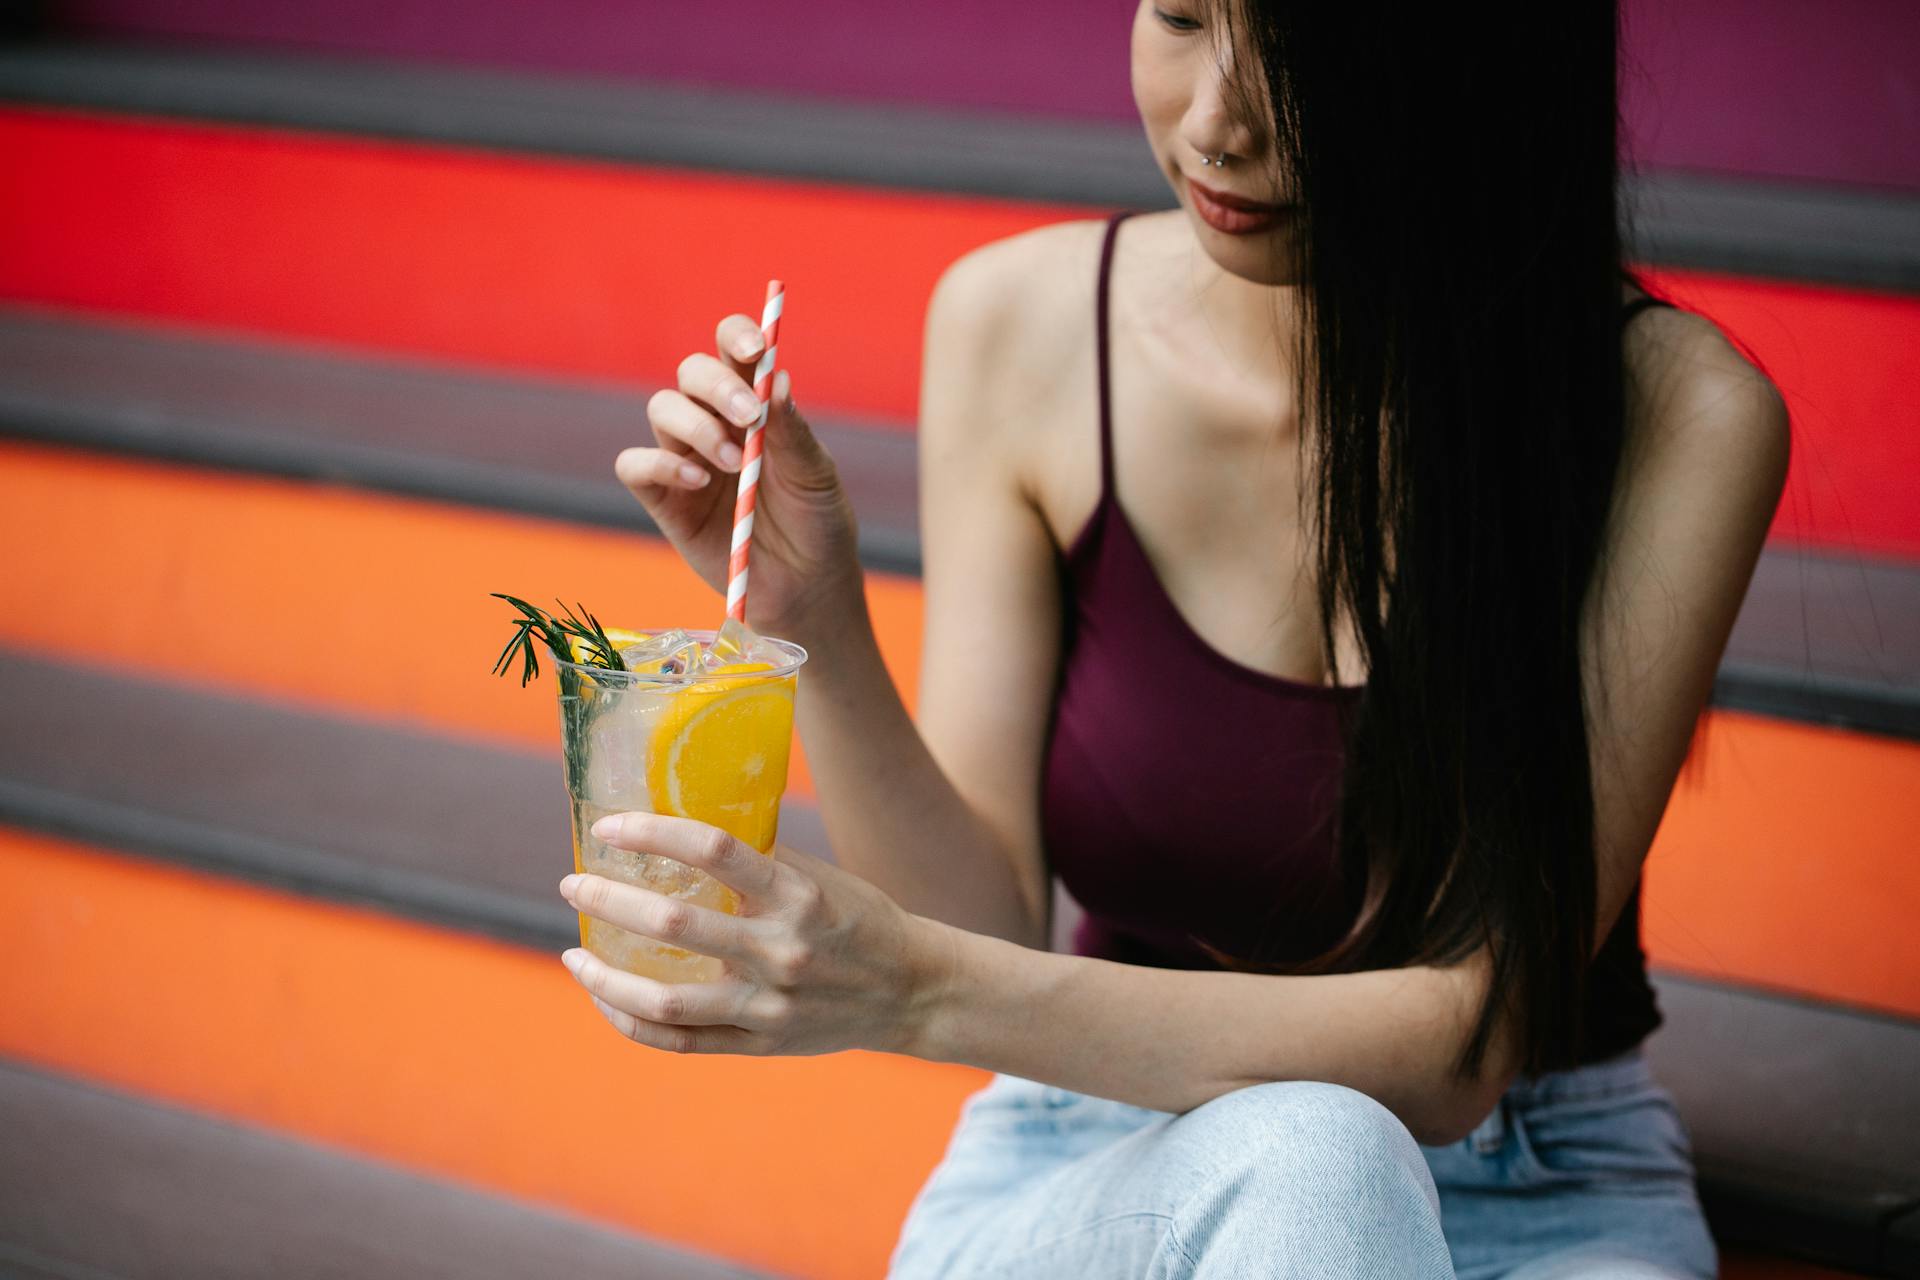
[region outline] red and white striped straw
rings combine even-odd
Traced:
[[[761,468],[761,434],[769,413],[784,286],[780,279],[769,279],[762,320],[763,351],[755,370],[753,385],[760,407],[755,421],[748,427],[744,438],[731,545],[726,614],[744,625],[749,553],[758,480]]]

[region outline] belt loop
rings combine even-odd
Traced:
[[[1505,1138],[1507,1099],[1503,1096],[1468,1137],[1472,1148],[1478,1154],[1489,1154],[1499,1150]]]

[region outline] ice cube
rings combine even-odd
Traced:
[[[725,621],[711,644],[707,646],[702,656],[702,669],[710,670],[725,664],[748,662],[764,662],[778,668],[788,661],[787,655],[745,624],[729,616]]]
[[[608,695],[597,707],[585,741],[585,794],[581,798],[593,804],[608,807],[610,811],[652,808],[646,772],[647,751],[662,704],[658,698],[624,692]]]
[[[700,655],[700,644],[680,628],[655,633],[646,640],[621,648],[620,653],[628,671],[647,674],[683,675],[697,666]]]
[[[707,646],[706,655],[709,665],[725,662],[746,661],[746,655],[757,636],[744,622],[729,616],[723,623],[711,644]]]

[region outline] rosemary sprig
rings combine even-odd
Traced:
[[[515,632],[492,668],[492,674],[504,675],[511,669],[513,655],[518,651],[522,659],[522,687],[538,674],[538,660],[533,638],[537,632],[557,661],[572,662],[573,658],[569,637],[579,638],[586,653],[585,663],[617,671],[626,671],[623,659],[597,619],[581,605],[575,604],[584,620],[556,598],[566,616],[563,620],[512,595],[496,592],[489,594],[507,601],[523,615],[515,624]]]
[[[543,640],[558,663],[573,663],[573,652],[569,639],[577,637],[585,654],[584,663],[615,671],[627,671],[624,660],[596,617],[580,605],[578,615],[557,598],[565,617],[557,617],[512,595],[489,593],[508,602],[520,613],[513,636],[494,665],[493,673],[504,675],[511,669],[516,651],[520,654],[523,686],[539,672],[535,636]],[[594,721],[617,699],[617,693],[597,686],[571,666],[557,666],[559,705],[562,723],[563,762],[569,793],[578,804],[588,785],[588,746]],[[577,837],[582,814],[574,813]]]

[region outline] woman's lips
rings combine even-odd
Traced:
[[[1210,188],[1188,176],[1187,180],[1198,214],[1213,228],[1229,234],[1243,234],[1272,228],[1286,219],[1291,211],[1287,205],[1260,205],[1249,208],[1235,207],[1224,201],[1240,199],[1232,196],[1215,197]]]

